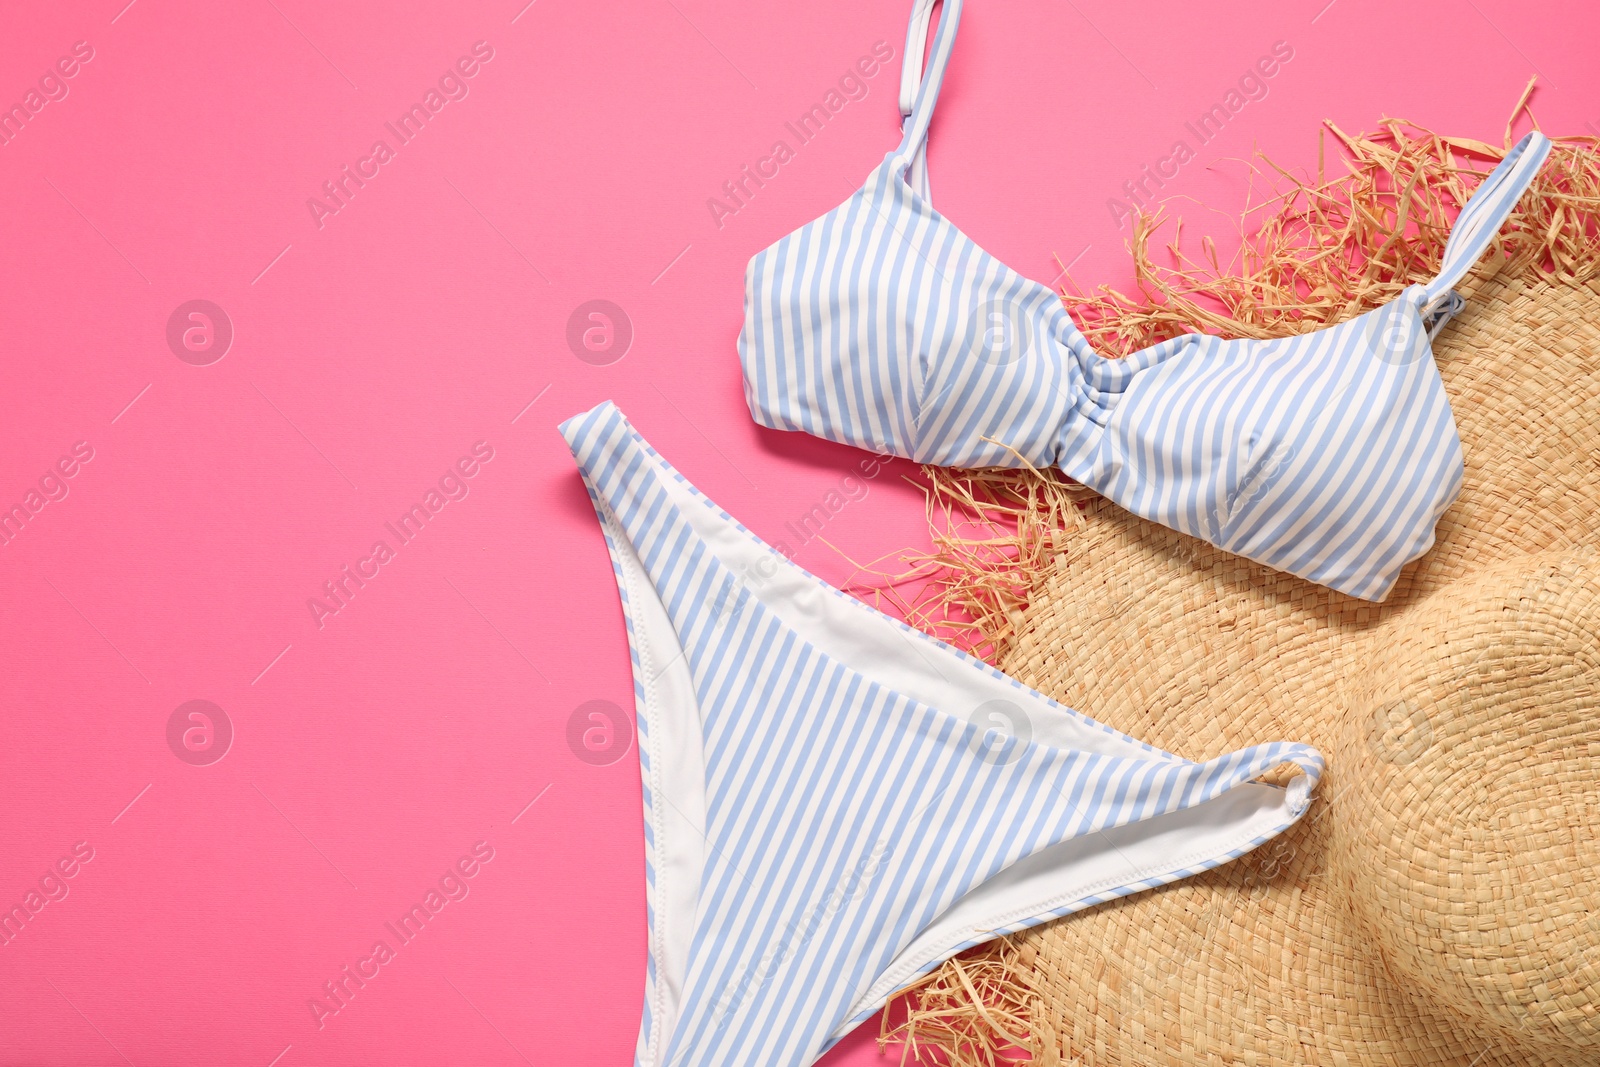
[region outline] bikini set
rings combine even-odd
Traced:
[[[953,647],[877,611],[794,565],[695,489],[607,402],[561,425],[606,534],[627,626],[635,687],[645,826],[648,958],[637,1067],[808,1066],[899,989],[963,948],[1226,863],[1282,832],[1305,814],[1324,759],[1307,745],[1273,741],[1194,763],[1103,726]],[[923,71],[932,0],[917,0],[904,55],[902,141],[843,204],[756,255],[749,264],[740,352],[750,410],[758,422],[942,466],[1055,466],[1136,514],[1354,597],[1383,601],[1403,566],[1432,547],[1435,522],[1461,489],[1463,453],[1429,341],[1463,305],[1453,288],[1484,251],[1549,152],[1548,139],[1531,133],[1507,154],[1458,217],[1438,277],[1341,326],[1267,342],[1186,334],[1117,360],[1096,355],[1051,289],[1005,268],[930,205],[925,140],[963,4],[945,0]],[[994,709],[1032,724],[1029,738],[984,729]],[[1300,771],[1282,787],[1257,780],[1285,763]]]

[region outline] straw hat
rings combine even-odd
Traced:
[[[1195,760],[1268,739],[1306,740],[1330,762],[1312,810],[1292,831],[1231,865],[1034,929],[947,964],[913,994],[911,1023],[893,1035],[976,1064],[1007,1037],[1032,1050],[1036,1062],[1122,1067],[1191,1064],[1492,1067],[1600,1064],[1600,524],[1600,258],[1593,216],[1561,219],[1560,192],[1600,174],[1593,145],[1567,143],[1555,169],[1467,291],[1467,308],[1434,345],[1466,453],[1466,487],[1438,527],[1438,542],[1380,606],[1353,599],[1211,548],[1082,493],[1006,556],[985,595],[974,593],[974,564],[953,587],[1013,676],[1123,731]],[[1384,284],[1402,285],[1435,255],[1427,228]],[[1384,150],[1421,160],[1441,142],[1394,131]],[[1098,297],[1098,329],[1125,327],[1139,308]],[[1241,316],[1226,321],[1237,336],[1284,325]],[[1026,475],[1032,520],[1048,478]],[[1031,566],[1025,605],[1006,602]],[[1374,141],[1346,140],[1373,158]],[[1176,314],[1173,291],[1154,303]]]

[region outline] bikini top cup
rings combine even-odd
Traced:
[[[1462,450],[1429,341],[1463,305],[1455,286],[1482,254],[1548,154],[1550,141],[1534,132],[1514,146],[1465,206],[1448,241],[1438,277],[1351,321],[1307,334],[1262,342],[1185,334],[1117,360],[1096,355],[1050,288],[1023,277],[990,256],[930,205],[925,139],[960,17],[961,0],[945,0],[925,74],[922,69],[932,0],[917,0],[906,48],[900,100],[904,138],[846,202],[756,255],[746,269],[746,317],[739,341],[747,401],[757,421],[939,466],[1055,466],[1129,510],[1229,551],[1357,597],[1382,601],[1404,565],[1432,547],[1435,522],[1460,491]]]

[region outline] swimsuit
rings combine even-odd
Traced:
[[[645,825],[648,958],[637,1067],[805,1067],[915,978],[966,947],[1226,863],[1285,830],[1305,813],[1324,764],[1315,748],[1288,742],[1263,743],[1198,764],[1144,744],[1066,708],[969,655],[848,596],[790,562],[698,492],[608,402],[561,424],[605,533],[622,602],[632,658]],[[1359,596],[1383,597],[1398,567],[1431,544],[1433,523],[1460,486],[1461,450],[1426,340],[1461,304],[1450,288],[1481,253],[1549,147],[1536,136],[1515,147],[1461,215],[1439,279],[1350,324],[1278,342],[1228,342],[1190,334],[1115,362],[1093,355],[1051,291],[1006,269],[930,208],[926,196],[925,134],[962,5],[946,0],[925,78],[920,71],[932,0],[917,0],[902,87],[905,139],[847,203],[752,259],[741,348],[750,405],[758,420],[939,464],[1055,464],[1138,513]],[[1284,764],[1298,771],[1282,787],[1257,780]]]
[[[645,821],[648,941],[646,996],[636,1055],[638,1067],[805,1067],[900,988],[965,947],[1219,865],[1281,833],[1304,813],[1324,762],[1313,747],[1265,743],[1197,764],[1154,748],[1073,712],[978,660],[835,589],[789,561],[692,488],[608,402],[561,425],[603,526],[622,600],[632,656]],[[1251,781],[1286,762],[1302,771],[1285,788]]]
[[[1426,285],[1411,285],[1386,306],[1334,327],[1276,340],[1230,340],[1188,333],[1114,361],[1095,354],[1051,288],[1020,276],[989,255],[929,204],[925,139],[960,17],[961,0],[946,0],[924,77],[920,68],[932,0],[918,0],[908,39],[901,97],[904,138],[846,202],[753,257],[747,270],[745,323],[739,341],[748,405],[757,421],[935,465],[1055,467],[1133,512],[1242,556],[1360,598],[1383,600],[1405,565],[1432,547],[1437,519],[1459,494],[1463,469],[1460,441],[1429,341],[1463,305],[1453,288],[1485,250],[1550,150],[1548,138],[1533,132],[1511,149],[1466,205],[1450,235],[1439,275]]]

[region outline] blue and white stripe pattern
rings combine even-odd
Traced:
[[[1384,600],[1403,566],[1432,547],[1436,521],[1458,494],[1463,472],[1460,444],[1429,340],[1462,303],[1452,289],[1492,240],[1550,150],[1542,133],[1526,136],[1483,183],[1456,223],[1438,278],[1355,320],[1313,333],[1271,341],[1229,340],[1189,333],[1116,361],[1096,355],[1050,288],[1025,278],[991,257],[932,207],[926,192],[925,138],[960,18],[961,0],[946,0],[924,76],[920,68],[931,0],[917,0],[906,55],[901,109],[908,112],[903,141],[844,204],[756,255],[747,267],[745,323],[739,342],[749,406],[757,421],[942,466],[1055,466],[1133,512],[1269,566],[1365,599]]]
[[[614,405],[607,402],[561,426],[604,527],[625,609],[635,679],[647,849],[649,960],[638,1067],[805,1067],[912,978],[968,945],[1219,865],[1273,837],[1304,814],[1324,762],[1315,749],[1295,743],[1267,743],[1196,764],[1136,741],[1057,704],[985,664],[842,593],[789,562],[700,494],[644,441]],[[1286,789],[1253,781],[1283,763],[1301,770]]]

